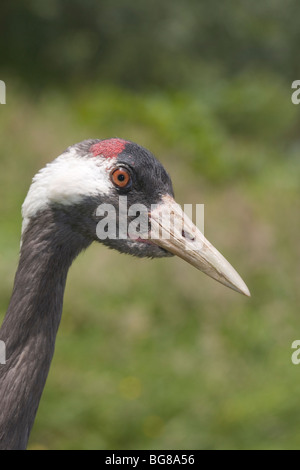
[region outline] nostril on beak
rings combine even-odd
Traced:
[[[195,237],[188,232],[184,230],[182,230],[182,234],[183,238],[185,238],[191,241],[195,241]]]

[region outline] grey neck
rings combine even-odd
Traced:
[[[84,236],[72,231],[69,225],[62,222],[63,218],[51,211],[47,211],[31,221],[27,228],[23,238],[19,264],[15,278],[14,287],[9,307],[0,331],[0,340],[4,341],[6,346],[6,365],[0,365],[0,449],[22,449],[26,448],[29,436],[49,370],[54,351],[56,336],[61,317],[66,279],[69,268],[77,255],[91,243]]]

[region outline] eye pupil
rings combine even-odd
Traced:
[[[126,179],[125,178],[124,174],[119,174],[118,176],[118,180],[121,182],[122,182]]]

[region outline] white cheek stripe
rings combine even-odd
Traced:
[[[76,155],[75,149],[71,149],[61,155],[36,174],[22,207],[22,213],[23,219],[22,234],[26,228],[31,217],[35,216],[39,211],[44,210],[53,203],[58,203],[66,205],[70,205],[78,203],[85,197],[108,193],[112,188],[112,184],[109,177],[109,171],[113,166],[114,162],[97,157],[93,158],[87,158]]]

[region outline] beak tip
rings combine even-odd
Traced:
[[[236,291],[244,295],[245,296],[250,298],[251,296],[251,294],[247,286],[241,278],[240,277],[240,281],[241,281],[238,286],[233,287]]]
[[[251,296],[251,294],[248,288],[246,289],[242,292],[245,296],[250,298]]]

